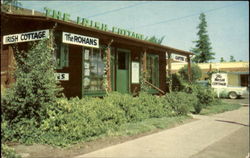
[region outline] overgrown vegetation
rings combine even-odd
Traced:
[[[2,144],[1,149],[1,157],[4,158],[21,158],[21,156],[16,153],[14,149],[10,147],[5,144]]]
[[[13,123],[17,123],[22,119],[34,119],[38,122],[40,122],[47,117],[48,111],[51,106],[52,108],[54,103],[55,104],[57,96],[58,96],[61,89],[57,85],[58,81],[56,81],[54,74],[55,67],[55,63],[56,63],[53,59],[53,54],[51,49],[47,47],[47,41],[43,41],[32,45],[28,52],[20,51],[16,50],[15,52],[16,66],[14,74],[15,82],[5,93],[2,97],[1,102],[1,109],[4,114],[4,119],[9,120]]]
[[[191,73],[190,82],[194,82],[201,78],[202,74],[202,72],[199,66],[195,64],[192,64],[191,67]],[[181,76],[184,81],[189,82],[188,73],[188,65],[185,65],[185,66],[178,71],[178,72]]]
[[[75,98],[68,100],[65,98],[58,99],[53,109],[52,107],[47,111],[48,117],[42,120],[40,124],[34,119],[21,118],[18,122],[14,123],[10,120],[4,120],[2,124],[2,139],[5,141],[18,141],[24,143],[37,143],[50,144],[60,146],[64,146],[82,141],[86,141],[92,137],[96,137],[109,132],[110,131],[116,131],[122,124],[139,122],[147,119],[154,118],[170,117],[188,114],[188,109],[183,108],[186,97],[184,98],[180,97],[178,101],[181,102],[180,98],[182,98],[183,103],[180,108],[174,108],[170,104],[172,100],[167,97],[158,97],[143,93],[137,98],[127,94],[111,93],[103,99],[97,98],[87,98],[81,99]],[[178,95],[184,95],[176,93]]]

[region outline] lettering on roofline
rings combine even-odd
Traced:
[[[144,35],[142,34],[136,33],[132,31],[125,29],[123,29],[116,27],[113,26],[110,30],[108,26],[109,25],[98,22],[93,21],[86,18],[77,17],[77,18],[75,22],[80,25],[97,29],[104,31],[111,32],[121,35],[131,37],[142,40],[148,39],[149,38],[144,38]],[[54,19],[62,20],[67,22],[71,22],[70,15],[71,14],[66,13],[62,13],[62,12],[50,9],[46,7],[44,8],[45,12],[45,15],[49,17],[56,18]]]

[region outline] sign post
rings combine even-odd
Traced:
[[[218,98],[220,97],[220,89],[226,87],[227,87],[228,83],[228,81],[227,74],[225,73],[214,73],[213,75],[212,73],[211,87],[216,89]]]

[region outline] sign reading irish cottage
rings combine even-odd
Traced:
[[[228,81],[227,74],[225,73],[214,73],[216,74],[212,74],[211,86],[214,87],[227,87]]]
[[[63,32],[62,37],[62,42],[64,43],[77,45],[90,47],[99,48],[99,39],[97,38],[90,37],[76,34],[65,32]]]
[[[39,31],[29,32],[17,34],[14,34],[3,36],[3,44],[10,44],[15,43],[26,42],[40,40],[47,38],[49,38],[49,30],[41,30]]]

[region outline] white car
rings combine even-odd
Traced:
[[[247,87],[233,87],[227,86],[229,87],[219,88],[215,88],[213,89],[217,92],[219,91],[220,96],[225,97],[229,97],[227,98],[234,99],[239,98],[243,96],[248,94],[248,92]]]
[[[231,99],[234,99],[242,97],[249,94],[247,87],[238,87],[226,86],[228,87],[218,88],[213,87],[214,91],[217,93],[219,93],[220,97],[227,97]],[[206,87],[210,86],[208,81],[206,80],[202,80],[204,81],[198,81],[197,83],[200,85],[202,85]]]

